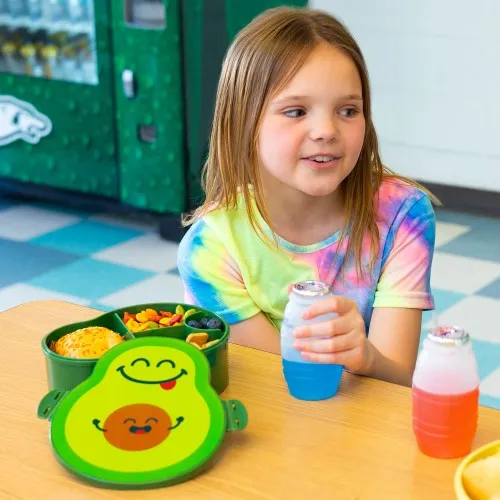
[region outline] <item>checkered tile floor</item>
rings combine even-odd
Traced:
[[[41,203],[22,203],[0,197],[0,311],[28,301],[44,299],[59,299],[88,306],[105,311],[131,304],[161,301],[174,302],[183,300],[182,285],[176,269],[176,244],[161,240],[153,223],[97,213],[79,212],[68,208]],[[500,409],[500,220],[439,211],[437,239],[432,281],[439,321],[463,325],[472,335],[481,377],[481,404]],[[425,313],[424,328],[432,323],[431,313]]]

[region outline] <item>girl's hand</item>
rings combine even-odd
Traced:
[[[326,313],[337,313],[338,316],[334,319],[319,323],[298,327],[294,333],[296,340],[294,347],[299,350],[304,358],[313,362],[341,364],[350,372],[364,372],[368,370],[371,362],[371,352],[369,343],[367,339],[364,322],[355,301],[345,297],[334,296],[323,299],[314,304],[304,311],[302,318],[308,320]]]

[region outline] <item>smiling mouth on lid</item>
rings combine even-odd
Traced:
[[[165,390],[169,390],[173,389],[176,385],[178,379],[184,375],[187,375],[187,371],[185,369],[181,369],[179,374],[172,378],[164,380],[158,380],[154,381],[142,380],[132,377],[125,372],[125,366],[121,366],[117,368],[117,371],[121,373],[123,377],[132,382],[150,385],[160,385],[161,388]]]

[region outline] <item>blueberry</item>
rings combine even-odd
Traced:
[[[200,319],[199,323],[200,323],[202,328],[207,328],[207,325],[209,321],[209,319],[205,317],[204,317]]]
[[[207,326],[208,329],[222,329],[222,323],[219,319],[213,318],[208,321]]]
[[[203,328],[200,322],[199,322],[195,320],[192,320],[187,322],[187,325],[193,328],[201,329]]]

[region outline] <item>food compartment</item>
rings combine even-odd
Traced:
[[[126,329],[138,338],[152,336],[164,336],[181,339],[195,344],[203,349],[213,347],[216,342],[227,336],[228,326],[221,318],[208,310],[187,304],[163,303],[154,303],[152,304],[142,304],[124,307],[115,311]]]
[[[186,340],[197,345],[205,355],[209,363],[211,372],[211,384],[220,395],[227,388],[229,381],[228,352],[229,325],[225,322],[220,317],[213,313],[202,308],[188,317],[185,328],[186,334]],[[221,324],[220,328],[207,328],[214,325],[208,323],[212,319],[217,319]],[[190,335],[196,336],[202,334],[206,335],[207,339],[202,339],[190,337]],[[209,321],[201,321],[204,317]],[[193,325],[192,321],[198,322]]]
[[[129,331],[138,337],[151,336],[166,336],[183,339],[184,319],[197,310],[194,307],[186,304],[162,303],[154,303],[152,304],[141,304],[124,307],[115,311],[126,328]]]
[[[227,329],[227,324],[217,315],[213,313],[209,312],[205,310],[198,310],[191,314],[183,320],[186,325],[190,328],[194,330],[213,331],[220,331],[223,333],[225,333]]]
[[[119,317],[115,313],[111,312],[95,318],[91,320],[65,325],[53,331],[44,337],[43,342],[43,348],[49,350],[55,355],[61,357],[68,357],[54,352],[54,347],[58,340],[67,335],[93,328],[106,329],[121,336],[125,341],[134,338],[134,337],[123,324]],[[71,359],[92,359],[91,357],[80,357]]]
[[[69,324],[54,330],[42,338],[42,351],[45,357],[46,371],[49,389],[57,389],[70,390],[88,378],[92,372],[98,360],[103,354],[122,342],[133,339],[134,335],[126,329],[118,316],[114,312],[110,312],[88,321]]]
[[[228,332],[228,326],[219,316],[205,310],[199,310],[189,316],[185,322],[186,327],[185,331],[186,341],[196,344],[204,351],[215,349],[222,342],[227,342]],[[204,339],[202,335],[206,336]]]

